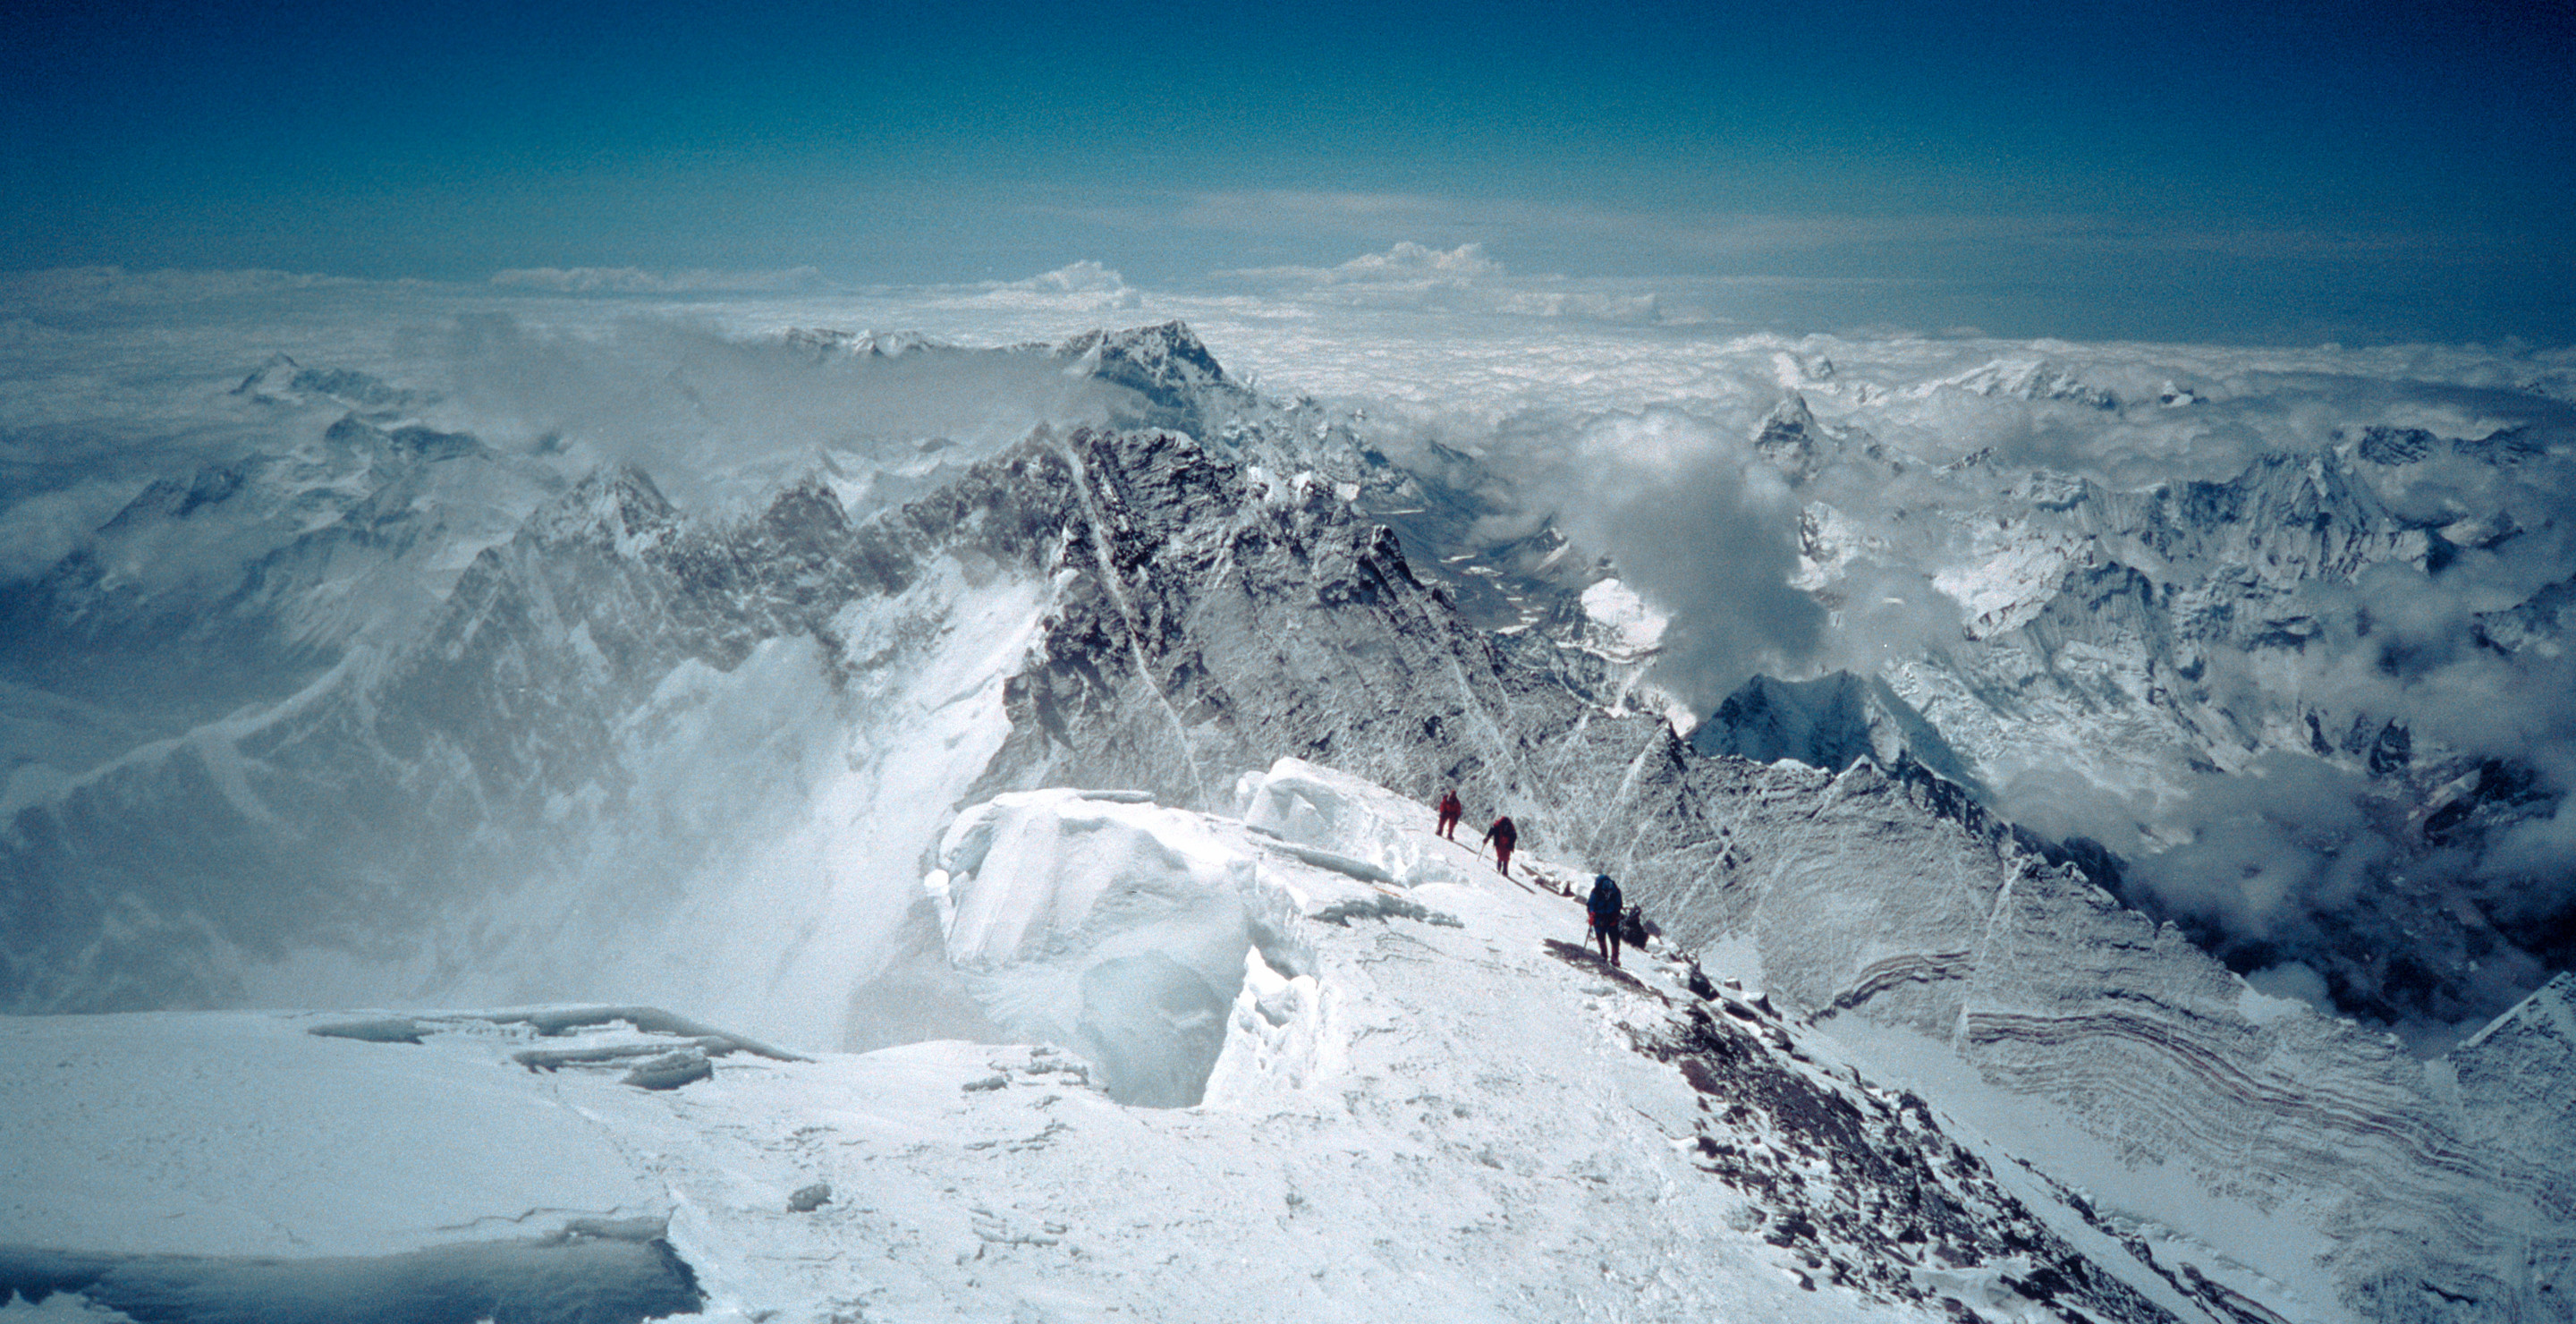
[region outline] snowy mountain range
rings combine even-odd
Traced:
[[[2453,438],[2379,428],[2335,432],[2317,451],[2262,453],[2237,475],[2124,490],[1976,453],[1937,467],[1855,431],[1818,430],[1798,403],[1798,437],[1825,436],[1846,472],[1803,508],[1802,583],[1822,597],[1864,591],[1873,562],[1908,561],[1960,612],[1957,633],[1905,646],[1871,677],[1823,690],[1758,680],[1728,701],[1694,740],[1705,748],[1840,767],[1865,749],[1884,761],[1901,750],[2010,815],[2095,854],[2096,872],[2134,904],[2178,921],[2244,972],[2294,962],[2342,1009],[2388,1024],[2458,1021],[2503,1006],[2576,955],[2558,864],[2513,860],[2512,841],[2552,831],[2563,746],[2554,725],[2510,732],[2478,710],[2484,687],[2547,689],[2560,681],[2558,604],[2572,568],[2558,520],[2515,516],[2557,499],[2564,458],[2516,430]],[[2037,369],[1969,382],[1976,391],[2015,389],[2096,411],[2124,406]],[[1856,515],[1833,504],[1866,482],[1907,496]],[[1823,489],[1812,446],[1781,462],[1793,483]]]
[[[1019,433],[905,434],[918,403],[808,455],[730,473],[695,507],[632,462],[567,477],[549,455],[438,426],[436,393],[275,360],[240,385],[293,446],[153,484],[43,576],[0,593],[13,717],[0,969],[13,1160],[0,1286],[148,1318],[332,1318],[330,1302],[412,1281],[425,1318],[548,1317],[529,1294],[766,1318],[1246,1317],[1289,1305],[1356,1317],[2564,1320],[2576,1276],[2576,1001],[2559,902],[2496,867],[2556,810],[2548,745],[2506,757],[2434,700],[2459,665],[2547,680],[2568,580],[2557,523],[2525,498],[2564,457],[2544,437],[2359,431],[2223,479],[2131,488],[1872,435],[1916,403],[1812,370],[1742,441],[1797,522],[1796,591],[1847,615],[1899,593],[1899,562],[1963,613],[1862,672],[1748,681],[1700,724],[1656,669],[1683,630],[1575,527],[1502,519],[1512,481],[1467,449],[1392,451],[1318,403],[1256,396],[1178,324],[999,350],[805,331],[753,342],[829,391],[903,399],[1019,390],[1043,421]],[[2006,365],[1924,389],[2098,414],[2198,408],[2200,390],[2115,393],[2060,365]],[[2230,923],[2203,894],[2225,830],[2204,787],[2224,778],[2281,789],[2242,813],[2292,841],[2243,875],[2266,924]],[[1614,873],[1656,933],[1625,971],[1584,954],[1573,890]],[[1429,832],[1427,800],[1454,785],[1479,818],[1511,814],[1535,863],[1510,879]],[[291,1137],[394,1108],[436,1161]],[[2299,965],[2371,1027],[2240,977]],[[175,1119],[196,1107],[303,1122],[201,1142]],[[2425,1055],[2379,1027],[2434,1016],[2476,1031]],[[2477,632],[2448,644],[2424,603],[2464,597]],[[137,1087],[136,1073],[207,1081],[199,1101]]]

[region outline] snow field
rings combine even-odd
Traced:
[[[650,1025],[604,1024],[540,1042],[524,1014],[417,1014],[323,1038],[308,1031],[353,1019],[233,1013],[0,1022],[13,1195],[0,1246],[304,1258],[540,1237],[587,1220],[666,1219],[715,1320],[1916,1320],[1921,1314],[1830,1289],[1805,1292],[1739,1196],[1691,1170],[1686,1155],[1704,1103],[1671,1067],[1641,1056],[1624,1027],[1663,1018],[1669,980],[1636,959],[1632,981],[1546,951],[1582,934],[1576,905],[1506,881],[1430,833],[1428,809],[1319,769],[1285,764],[1255,783],[1310,810],[1308,842],[1285,844],[1242,823],[1073,791],[1006,796],[962,815],[940,851],[953,897],[945,941],[998,1015],[1069,1029],[1092,1061],[1049,1046],[937,1042],[789,1060],[717,1055],[711,1076],[665,1092],[620,1082],[636,1055],[671,1040]],[[1171,993],[1176,970],[1215,994],[1210,1057],[1196,1108],[1129,1107],[1114,1097],[1212,1030]],[[1367,861],[1418,833],[1412,871],[1427,880],[1400,894]]]
[[[1178,967],[1224,934],[1208,892],[1248,893],[1221,1052],[1195,1109],[1120,1108],[1054,1050],[926,1044],[811,1064],[750,1063],[669,1098],[621,1097],[626,1114],[719,1110],[730,1122],[668,1143],[725,1146],[676,1188],[672,1240],[699,1270],[717,1316],[898,1319],[1271,1319],[1285,1310],[1329,1320],[1912,1318],[1839,1294],[1806,1295],[1757,1240],[1728,1230],[1741,1204],[1679,1159],[1699,1103],[1672,1071],[1639,1056],[1615,1023],[1648,1012],[1636,990],[1542,956],[1544,940],[1580,936],[1574,905],[1472,873],[1466,848],[1431,842],[1423,857],[1451,854],[1462,881],[1422,883],[1401,898],[1457,922],[1363,917],[1350,903],[1386,892],[1350,871],[1317,865],[1225,820],[1063,791],[1001,797],[962,816],[941,847],[955,913],[947,941],[962,960],[993,960],[1012,995],[1043,987],[1064,1001],[1002,1010],[1094,1027],[1139,1024],[1101,1004],[1137,991],[1070,974],[1152,951]],[[1429,811],[1321,770],[1286,763],[1249,785],[1282,793],[1342,832],[1309,832],[1311,845],[1362,861]],[[818,1180],[845,1194],[807,1216],[784,1213],[786,1194]],[[1108,1045],[1104,1075],[1135,1049]]]
[[[1382,870],[1388,881],[1407,887],[1436,882],[1465,883],[1491,872],[1470,851],[1462,863],[1459,849],[1473,847],[1473,838],[1455,843],[1442,840],[1423,822],[1431,812],[1358,778],[1294,758],[1281,758],[1265,773],[1245,774],[1237,783],[1238,814],[1246,825],[1289,842],[1323,849]]]
[[[613,1141],[568,1105],[555,1077],[533,1075],[507,1057],[533,1040],[532,1031],[481,1020],[461,1022],[419,1045],[371,1043],[307,1033],[348,1015],[253,1013],[143,1013],[0,1019],[0,1245],[112,1254],[323,1257],[388,1255],[446,1242],[542,1235],[573,1219],[659,1216],[661,1190]]]

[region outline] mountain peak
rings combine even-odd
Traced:
[[[2064,401],[2107,412],[2119,410],[2123,402],[2115,393],[2082,380],[2071,366],[2050,357],[1998,359],[1949,380],[1932,383],[1928,390],[1948,386],[1982,396],[2020,399],[2031,401]]]
[[[377,419],[389,418],[425,402],[419,393],[395,387],[370,373],[344,368],[307,368],[280,350],[246,376],[230,393],[274,405],[301,406],[325,400]]]
[[[1931,723],[1880,678],[1838,671],[1808,681],[1784,681],[1756,674],[1718,706],[1712,716],[1691,733],[1688,743],[1704,754],[1737,756],[1763,764],[1788,759],[1838,773],[1865,759],[1886,768],[1911,760],[1946,780],[1974,790],[1981,785]]]
[[[661,539],[679,523],[678,511],[643,469],[629,461],[619,461],[593,471],[553,502],[530,517],[528,529],[542,541],[552,543],[580,541],[603,536],[624,552]]]
[[[1092,378],[1133,391],[1145,401],[1144,411],[1123,421],[1145,426],[1171,427],[1198,435],[1206,429],[1210,404],[1248,402],[1251,394],[1228,376],[1219,362],[1186,323],[1177,321],[1119,331],[1095,330],[1070,338],[1053,351],[1058,359],[1071,361]]]
[[[230,394],[258,398],[273,398],[289,391],[294,376],[300,369],[297,361],[282,351],[273,353],[264,363],[244,377]]]
[[[1819,425],[1800,392],[1791,391],[1764,419],[1753,439],[1755,450],[1796,484],[1813,476],[1820,466],[1819,444],[1831,440]]]

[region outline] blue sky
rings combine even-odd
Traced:
[[[1870,3],[1846,5],[893,5],[35,4],[14,8],[0,50],[0,266],[242,267],[471,281],[523,267],[816,268],[827,281],[874,284],[1013,279],[1090,258],[1152,285],[1204,283],[1231,269],[1331,264],[1408,239],[1443,248],[1473,242],[1510,272],[1740,289],[1773,320],[1978,326],[1994,334],[2250,341],[2576,339],[2576,3]]]

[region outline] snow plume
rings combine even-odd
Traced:
[[[1067,375],[1044,354],[967,353],[912,337],[808,329],[735,336],[705,323],[644,316],[621,318],[599,333],[531,325],[503,313],[458,318],[443,345],[455,408],[471,431],[561,457],[572,474],[612,461],[641,464],[684,506],[751,496],[798,469],[836,466],[863,483],[867,476],[970,461],[1022,437],[1041,422],[1080,423],[1106,419],[1106,396],[1099,384]]]
[[[1625,583],[1674,619],[1653,677],[1696,709],[1705,711],[1755,671],[1806,669],[1822,643],[1827,616],[1813,598],[1789,585],[1798,565],[1797,501],[1781,478],[1730,434],[1679,410],[1656,410],[1593,419],[1569,448],[1576,465],[1549,486],[1568,495],[1557,519],[1577,544],[1611,557]]]

